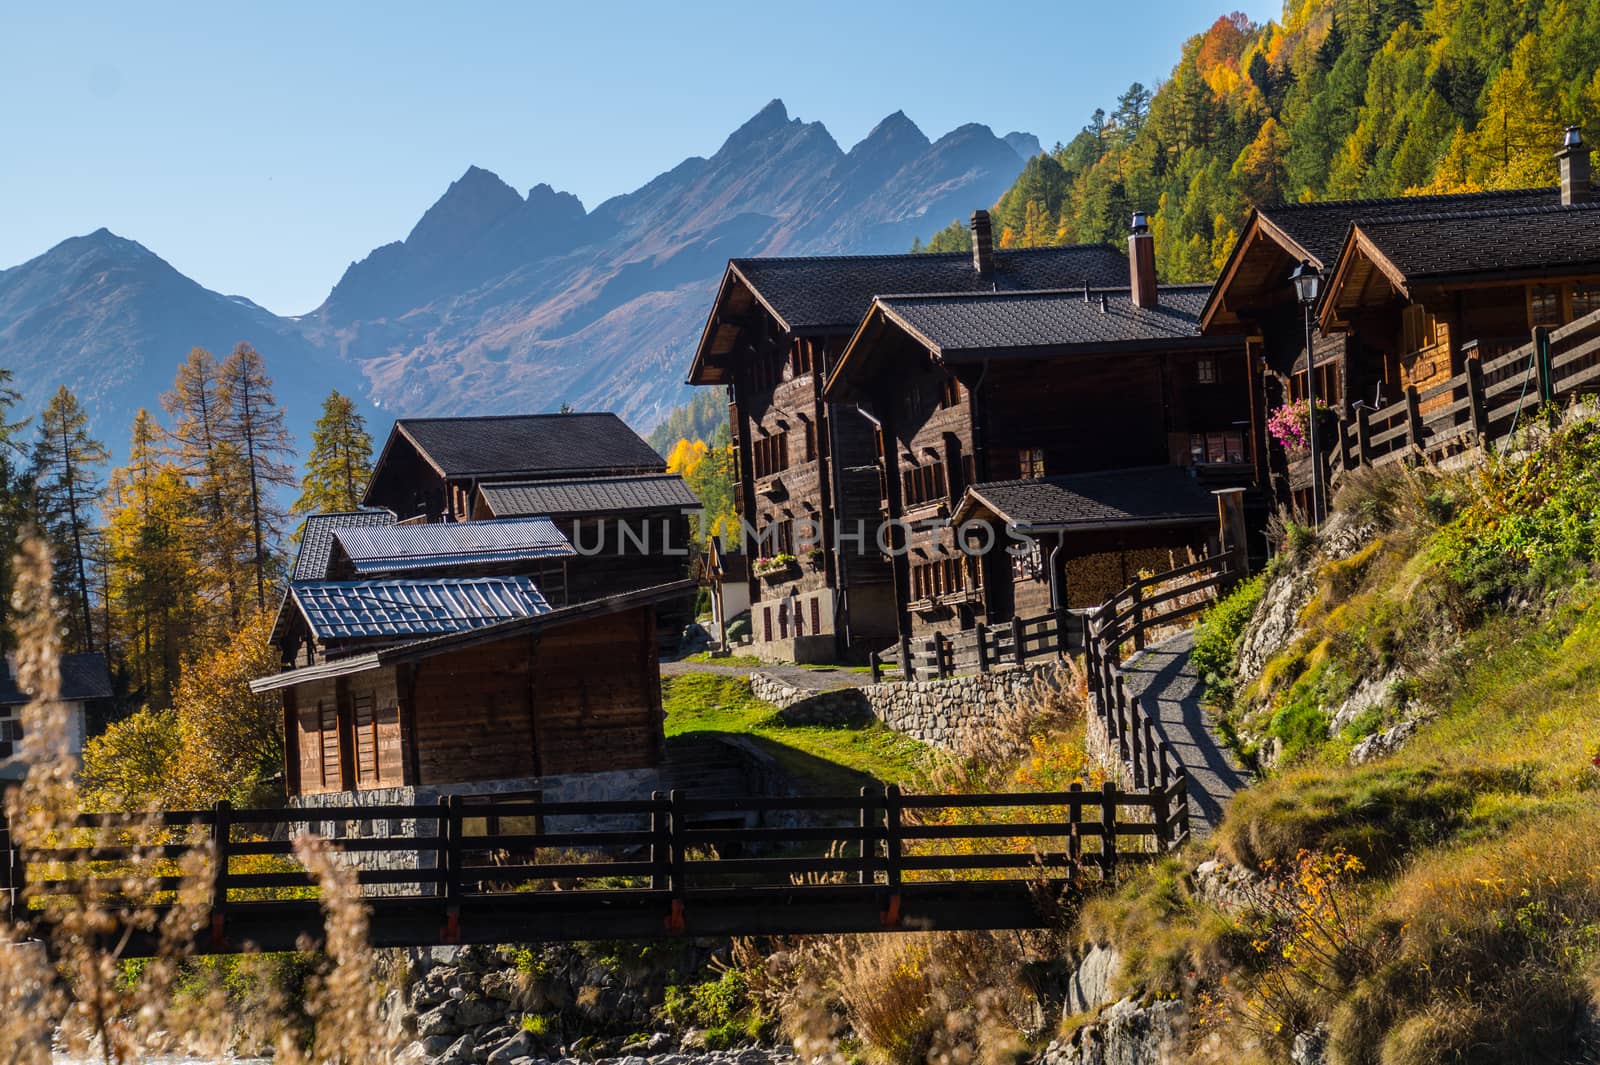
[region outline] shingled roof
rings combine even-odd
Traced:
[[[317,640],[412,638],[454,633],[548,612],[552,609],[529,579],[522,577],[338,582],[318,581],[292,585],[291,597]]]
[[[1163,286],[1158,306],[1143,309],[1134,304],[1128,289],[1031,292],[881,296],[841,356],[825,390],[830,400],[846,401],[851,384],[870,375],[874,352],[885,329],[902,332],[944,361],[1004,357],[1034,358],[1191,347],[1225,347],[1237,344],[1231,338],[1201,336],[1197,318],[1209,290],[1204,286]]]
[[[1468,211],[1446,214],[1417,215],[1358,220],[1345,244],[1341,258],[1364,237],[1388,265],[1409,283],[1488,273],[1509,275],[1521,272],[1555,273],[1565,269],[1600,268],[1600,204],[1588,203],[1565,206]]]
[[[1217,506],[1214,497],[1180,466],[1155,466],[1026,480],[981,483],[970,486],[950,519],[958,525],[983,512],[1022,531],[1079,531],[1128,525],[1197,524],[1217,520]]]
[[[551,517],[627,513],[698,508],[702,505],[680,475],[673,474],[618,477],[563,479],[509,483],[491,483],[480,486],[479,495],[489,512],[498,518],[522,515],[543,515]]]
[[[404,437],[443,477],[500,477],[626,471],[665,471],[665,460],[615,414],[608,412],[398,419],[385,448],[385,457],[398,436]]]
[[[337,529],[370,526],[386,526],[395,524],[397,517],[391,512],[382,508],[356,511],[312,514],[305,519],[295,563],[291,572],[291,580],[296,581],[325,579],[328,575],[328,567],[334,542],[334,534]]]
[[[60,659],[60,700],[68,702],[87,701],[109,698],[114,695],[106,658],[100,653],[63,654]],[[0,662],[0,706],[14,706],[28,703],[32,697],[18,686],[13,662],[8,657]]]
[[[1399,218],[1421,219],[1470,211],[1495,211],[1560,205],[1559,188],[1545,188],[1386,198],[1276,204],[1261,207],[1258,212],[1295,243],[1321,267],[1330,269],[1352,224]]]
[[[340,528],[332,531],[339,548],[358,574],[368,575],[575,556],[576,550],[548,517],[526,517],[470,522]]]
[[[1124,253],[1102,243],[1044,248],[996,250],[992,270],[982,274],[974,270],[970,253],[808,257],[762,257],[731,260],[688,375],[691,383],[712,383],[704,372],[708,362],[723,354],[728,323],[720,321],[726,299],[735,289],[749,292],[786,330],[800,334],[848,334],[863,320],[876,296],[893,293],[954,293],[1036,291],[1073,288],[1126,286],[1129,267]]]

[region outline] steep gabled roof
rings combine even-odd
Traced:
[[[437,569],[575,556],[574,547],[548,517],[525,517],[498,520],[335,529],[333,534],[339,548],[358,574],[365,576],[428,569]]]
[[[1023,293],[963,293],[880,297],[848,344],[825,388],[829,400],[846,400],[851,386],[869,377],[886,333],[904,335],[943,362],[996,358],[1031,358],[1232,346],[1231,338],[1205,338],[1198,332],[1198,313],[1209,290],[1203,286],[1164,286],[1159,289],[1159,305],[1145,309],[1134,304],[1128,289]]]
[[[1531,271],[1551,273],[1600,265],[1600,203],[1578,205],[1361,220],[1354,227],[1409,282],[1461,277],[1480,273],[1513,274]]]
[[[619,477],[585,478],[483,484],[479,489],[479,496],[491,514],[498,518],[520,515],[542,515],[553,517],[646,512],[700,507],[700,503],[683,479],[676,473]]]
[[[984,512],[1021,531],[1079,531],[1137,525],[1200,524],[1217,519],[1216,499],[1180,466],[1156,466],[1026,480],[981,483],[970,486],[950,519],[957,525]]]
[[[291,581],[326,579],[336,530],[346,528],[393,525],[397,519],[393,512],[383,509],[369,509],[356,511],[312,514],[305,519],[295,563],[291,571]]]
[[[974,271],[970,253],[811,257],[757,257],[731,260],[701,339],[688,378],[690,384],[714,384],[721,373],[711,364],[725,355],[738,326],[721,319],[734,315],[752,299],[772,315],[781,328],[799,335],[848,334],[861,322],[876,296],[891,293],[940,293],[1029,291],[1126,285],[1129,269],[1125,255],[1108,245],[1090,244],[1047,248],[996,250],[993,269],[983,275]]]
[[[402,441],[443,477],[503,479],[605,473],[665,472],[665,460],[615,414],[610,412],[403,419],[396,421],[376,467],[365,498],[376,499],[390,454]]]
[[[1210,330],[1231,290],[1238,285],[1260,285],[1245,260],[1264,255],[1262,249],[1271,249],[1271,262],[1264,268],[1272,286],[1285,302],[1292,300],[1288,275],[1294,264],[1305,258],[1330,273],[1351,225],[1363,221],[1379,221],[1390,218],[1436,216],[1474,210],[1496,210],[1559,205],[1559,188],[1544,188],[1437,195],[1270,204],[1253,209],[1201,314],[1202,327]]]
[[[346,582],[316,581],[294,584],[290,593],[313,636],[320,641],[349,639],[410,638],[454,633],[549,612],[551,607],[529,579],[521,577],[415,580],[383,580]]]

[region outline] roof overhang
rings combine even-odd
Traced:
[[[1327,283],[1316,312],[1320,329],[1324,332],[1334,331],[1342,320],[1340,316],[1342,312],[1372,303],[1372,282],[1376,280],[1391,291],[1387,295],[1410,299],[1412,282],[1357,223],[1351,225]]]
[[[736,335],[740,326],[730,305],[741,292],[771,316],[782,331],[793,332],[788,322],[749,280],[734,261],[729,260],[694,355],[686,382],[691,385],[712,386],[728,384],[727,367],[719,362],[727,353],[714,350],[726,330],[733,330]]]
[[[524,618],[519,618],[462,632],[413,641],[319,665],[292,670],[250,681],[250,690],[256,694],[320,680],[356,674],[388,665],[415,662],[463,648],[544,630],[625,611],[693,593],[697,589],[695,580],[685,579],[577,604]]]
[[[1092,532],[1122,530],[1133,528],[1179,527],[1213,523],[1217,520],[1214,512],[1148,517],[1131,516],[1125,519],[1103,520],[1018,521],[974,488],[969,487],[951,514],[950,524],[957,527],[971,520],[992,520],[1025,535],[1071,532]]]
[[[1202,309],[1199,320],[1201,332],[1209,334],[1229,331],[1238,332],[1244,331],[1243,323],[1238,320],[1237,312],[1229,307],[1229,295],[1244,284],[1243,275],[1246,260],[1258,253],[1256,249],[1276,246],[1292,263],[1309,260],[1320,269],[1325,265],[1258,209],[1253,209]],[[1286,271],[1283,278],[1283,291],[1288,294],[1289,286]]]

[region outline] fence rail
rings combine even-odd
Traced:
[[[1599,310],[1558,329],[1536,328],[1531,340],[1507,352],[1490,357],[1468,356],[1462,372],[1424,391],[1410,385],[1399,401],[1378,409],[1360,407],[1338,426],[1330,459],[1332,477],[1363,466],[1379,467],[1414,457],[1438,458],[1510,437],[1520,423],[1540,407],[1564,398],[1600,392],[1600,314]]]
[[[1241,546],[1134,582],[1085,616],[1085,663],[1090,712],[1108,748],[1106,754],[1115,758],[1125,779],[1135,788],[1153,786],[1170,790],[1183,790],[1180,839],[1190,833],[1186,770],[1139,700],[1129,696],[1120,666],[1125,647],[1144,648],[1149,633],[1189,621],[1206,609],[1245,572]]]
[[[898,650],[887,654],[873,651],[869,657],[874,683],[882,682],[886,665],[900,666],[900,678],[906,680],[941,679],[961,673],[987,673],[1000,666],[1019,665],[1040,657],[1064,657],[1074,649],[1080,627],[1075,614],[1065,609],[1026,618],[1015,616],[1008,622],[993,624],[980,621],[971,629],[949,634],[939,632],[913,640],[903,641]]]
[[[1076,890],[1180,844],[1187,831],[1186,785],[1178,776],[1140,788],[955,796],[903,794],[893,785],[848,796],[701,798],[677,791],[628,802],[466,802],[457,795],[432,805],[346,806],[288,810],[236,809],[224,803],[205,811],[160,812],[147,818],[94,814],[77,817],[44,841],[9,849],[0,889],[13,894],[13,916],[41,923],[86,897],[116,911],[158,913],[189,905],[210,922],[202,950],[289,949],[301,936],[321,934],[317,883],[294,856],[293,831],[315,829],[342,855],[373,912],[374,942],[382,945],[686,934],[757,934],[864,931],[910,927],[1027,927],[1040,922],[1037,889]],[[730,827],[695,819],[707,814],[756,813],[783,823],[764,827]]]

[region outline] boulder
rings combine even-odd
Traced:
[[[1121,956],[1113,947],[1096,945],[1086,953],[1068,982],[1064,1016],[1090,1012],[1113,1001],[1110,992],[1110,986],[1121,966]]]
[[[494,1000],[479,998],[469,998],[456,1002],[455,1021],[460,1028],[471,1028],[500,1021],[506,1014],[507,1008],[505,1003]]]
[[[423,1039],[439,1036],[454,1036],[461,1027],[457,1022],[455,1012],[457,1004],[453,1002],[447,1002],[420,1015],[417,1020],[417,1034]]]
[[[463,1035],[453,1043],[440,1055],[434,1060],[434,1065],[472,1065],[476,1048],[470,1036]]]
[[[517,1059],[534,1056],[539,1046],[533,1034],[527,1031],[520,1031],[501,1044],[488,1055],[485,1065],[512,1065]]]

